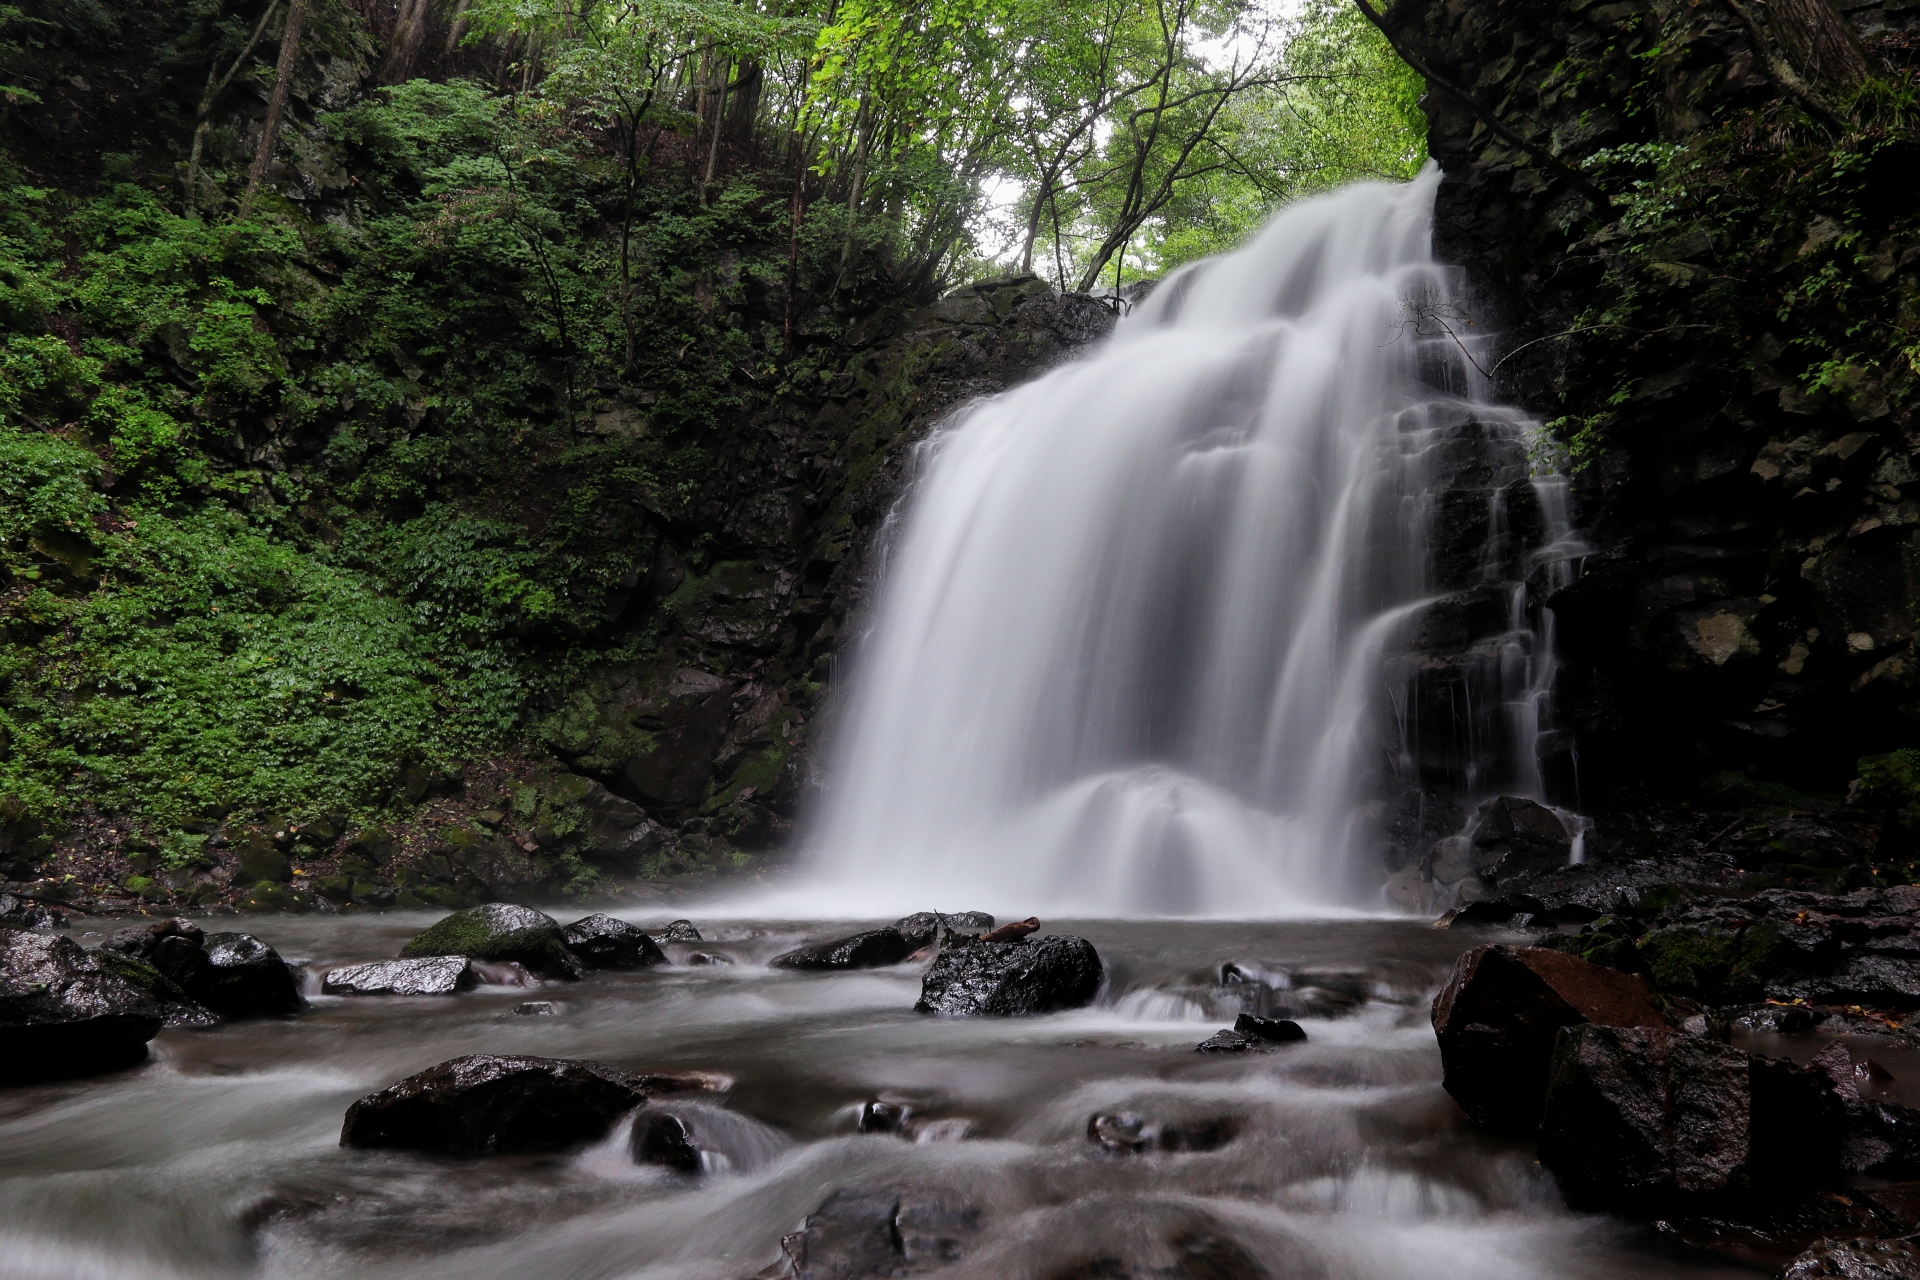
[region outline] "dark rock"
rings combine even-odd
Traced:
[[[670,922],[661,934],[653,936],[658,943],[699,942],[703,940],[699,932],[690,921],[682,919]]]
[[[1505,795],[1488,802],[1481,810],[1481,818],[1470,837],[1475,850],[1475,863],[1481,878],[1495,884],[1530,870],[1550,869],[1564,866],[1571,854],[1571,839],[1557,815],[1535,801]]]
[[[1910,1237],[1885,1239],[1864,1238],[1845,1241],[1823,1240],[1796,1258],[1780,1272],[1780,1280],[1920,1280],[1920,1243]]]
[[[0,893],[0,928],[10,928],[34,931],[46,931],[69,927],[64,914],[42,904],[31,902],[9,893]]]
[[[911,1107],[905,1104],[878,1100],[870,1100],[862,1105],[857,1128],[860,1133],[897,1133],[904,1129],[912,1113]]]
[[[898,929],[890,927],[866,932],[840,939],[799,948],[774,957],[769,963],[770,967],[804,970],[829,970],[862,969],[890,966],[904,961],[913,949]]]
[[[147,1056],[147,1043],[161,1028],[165,1013],[159,1002],[66,937],[46,932],[0,929],[0,1035],[7,1047],[0,1055],[0,1083],[14,1084],[92,1074],[138,1064]]]
[[[954,939],[943,949],[924,978],[916,1011],[954,1016],[1017,1016],[1085,1006],[1096,997],[1103,978],[1102,964],[1093,946],[1083,939],[1065,934],[1008,943],[990,943],[977,939]]]
[[[1432,1018],[1442,1056],[1443,1085],[1476,1124],[1493,1131],[1523,1136],[1533,1133],[1542,1113],[1557,1031],[1590,1022],[1605,1026],[1667,1028],[1669,1023],[1654,1004],[1644,980],[1549,949],[1483,945],[1462,955],[1433,1005]]]
[[[1295,1021],[1261,1017],[1250,1014],[1240,1014],[1233,1029],[1220,1031],[1196,1047],[1197,1051],[1210,1053],[1272,1050],[1286,1044],[1305,1042],[1306,1032]]]
[[[180,934],[159,937],[145,956],[145,961],[185,992],[201,991],[209,986],[213,976],[210,956],[199,939]]]
[[[668,963],[668,959],[651,936],[633,924],[602,914],[594,914],[566,926],[562,934],[568,949],[591,969],[633,969]]]
[[[183,917],[173,917],[148,925],[127,926],[113,931],[101,945],[102,949],[145,960],[162,940],[169,937],[181,937],[196,945],[204,946],[205,935],[199,927]]]
[[[910,949],[916,951],[928,946],[936,941],[940,930],[942,918],[938,912],[919,912],[896,921],[892,927],[900,933]]]
[[[942,927],[949,932],[973,935],[981,934],[994,928],[995,920],[991,914],[983,912],[943,913],[940,918]]]
[[[148,994],[161,1006],[164,1026],[171,1028],[203,1028],[219,1025],[221,1017],[192,999],[182,987],[147,961],[102,948],[88,953],[95,961]]]
[[[662,1166],[682,1173],[696,1174],[702,1171],[701,1151],[688,1126],[680,1116],[662,1112],[650,1112],[636,1118],[631,1137],[631,1154],[636,1163]]]
[[[688,955],[687,963],[691,966],[730,966],[735,963],[731,958],[721,954],[708,952],[695,952]]]
[[[638,1075],[588,1061],[478,1054],[442,1062],[354,1103],[347,1111],[340,1144],[365,1148],[405,1148],[467,1156],[520,1151],[554,1151],[603,1138],[618,1118],[662,1094],[712,1086],[712,1078]]]
[[[519,1016],[554,1016],[558,1013],[555,1005],[547,1001],[530,1001],[515,1006],[513,1013]]]
[[[450,914],[410,941],[401,951],[402,958],[455,954],[475,959],[519,962],[541,978],[571,980],[584,976],[585,966],[569,951],[561,928],[553,918],[527,907],[503,903],[490,903]]]
[[[451,995],[472,989],[480,980],[470,961],[461,956],[435,956],[412,959],[383,961],[336,968],[326,972],[321,988],[324,994],[406,996]]]
[[[983,1225],[982,1212],[945,1193],[918,1187],[879,1188],[844,1188],[833,1193],[820,1208],[808,1216],[802,1230],[783,1238],[781,1244],[794,1280],[856,1280],[917,1274],[961,1260]]]
[[[208,962],[201,985],[187,989],[190,996],[217,1013],[231,1017],[292,1013],[306,1006],[295,973],[270,946],[244,933],[219,933],[206,937],[205,953]]]
[[[1661,1217],[1726,1207],[1746,1214],[1762,1206],[1758,1199],[1826,1186],[1839,1178],[1844,1108],[1823,1075],[1699,1037],[1650,1026],[1587,1025],[1569,1027],[1559,1032],[1539,1134],[1539,1159],[1555,1174],[1571,1206]]]

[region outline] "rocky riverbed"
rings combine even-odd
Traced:
[[[930,1273],[1004,1277],[1673,1277],[1741,1274],[1720,1240],[1677,1234],[1632,1211],[1571,1211],[1529,1135],[1481,1132],[1444,1089],[1432,1007],[1462,954],[1489,943],[1519,949],[1543,934],[1491,924],[1366,920],[1250,924],[1050,922],[1006,942],[974,940],[996,922],[976,915],[807,923],[701,915],[684,922],[626,913],[551,923],[581,974],[556,966],[542,922],[501,907],[473,916],[250,917],[240,923],[298,979],[303,1008],[158,1029],[144,1065],[0,1092],[0,1249],[25,1276],[500,1276],[849,1277]],[[1717,1054],[1757,1050],[1807,1063],[1835,1043],[1878,1068],[1857,1078],[1856,1098],[1890,1109],[1920,1082],[1920,1056],[1883,1021],[1787,1025],[1704,1036]],[[1098,966],[1089,1004],[1018,1016],[970,1016],[1054,973],[1057,1004],[1078,1001],[1084,953]],[[1892,1234],[1903,1204],[1878,1177],[1879,1219],[1849,1235]],[[443,982],[446,994],[398,995],[394,965]],[[809,967],[775,960],[837,951],[872,967]],[[93,957],[110,938],[81,924],[61,939]],[[493,955],[432,955],[435,937]],[[971,1007],[916,1013],[958,993]],[[1858,1246],[1882,1264],[1895,1245]],[[191,936],[188,920],[157,939]]]

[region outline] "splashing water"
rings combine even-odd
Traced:
[[[1481,402],[1485,384],[1451,308],[1449,274],[1429,254],[1436,170],[1407,185],[1362,184],[1289,207],[1241,251],[1185,269],[1162,284],[1093,355],[962,413],[929,442],[841,730],[841,745],[812,846],[817,871],[848,904],[905,910],[931,901],[1006,904],[1052,914],[1282,916],[1378,902],[1379,862],[1355,856],[1370,839],[1359,814],[1392,773],[1420,772],[1391,741],[1394,700],[1384,662],[1436,591],[1430,545],[1440,456],[1464,428],[1514,447],[1530,425],[1520,414]],[[1512,632],[1486,650],[1489,730],[1473,731],[1468,784],[1536,792],[1551,652],[1526,626],[1524,587],[1513,584]],[[1564,532],[1564,486],[1548,482],[1533,505]],[[1490,555],[1505,535],[1497,502],[1485,534]]]

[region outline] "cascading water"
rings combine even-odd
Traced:
[[[1409,766],[1392,737],[1394,695],[1385,663],[1444,585],[1431,542],[1445,459],[1473,438],[1518,448],[1527,420],[1481,401],[1486,379],[1446,324],[1449,275],[1429,254],[1437,171],[1406,185],[1362,184],[1289,207],[1245,248],[1166,280],[1094,355],[963,413],[930,442],[861,660],[813,850],[822,877],[876,909],[992,901],[1050,913],[1272,916],[1365,903],[1380,883],[1353,853],[1370,839],[1363,802]],[[1541,790],[1537,751],[1550,675],[1550,648],[1529,630],[1524,586],[1512,585],[1506,630],[1477,648],[1466,724],[1470,792]],[[1502,531],[1503,490],[1488,505],[1486,573],[1528,552]],[[1534,487],[1533,510],[1548,518],[1535,543],[1565,541],[1564,495],[1551,483]]]

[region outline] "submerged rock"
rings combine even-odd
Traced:
[[[670,963],[653,938],[635,925],[603,914],[593,914],[566,926],[563,932],[564,943],[572,953],[591,969],[633,969]]]
[[[914,949],[898,929],[890,927],[865,932],[836,940],[802,947],[774,957],[769,963],[770,967],[803,970],[839,970],[883,967],[901,963]]]
[[[472,989],[481,981],[471,962],[462,956],[435,956],[406,960],[390,960],[337,968],[327,971],[321,988],[324,994],[406,996],[451,995]]]
[[[1797,1257],[1781,1271],[1779,1280],[1920,1280],[1920,1242],[1909,1237],[1886,1239],[1863,1238],[1843,1241],[1823,1240]]]
[[[954,939],[942,950],[925,976],[916,1011],[954,1016],[1016,1016],[1082,1007],[1092,1002],[1101,984],[1104,972],[1097,952],[1086,940],[1068,935],[1051,936],[996,944],[979,939]]]
[[[793,1141],[767,1125],[697,1099],[683,1098],[648,1104],[635,1118],[629,1142],[630,1152],[636,1163],[659,1166],[686,1174],[745,1173],[754,1171],[791,1146]]]
[[[7,1047],[0,1054],[0,1083],[16,1084],[98,1073],[137,1064],[147,1057],[147,1042],[161,1030],[165,1011],[154,997],[64,936],[48,932],[0,929],[0,1037]]]
[[[1560,1031],[1539,1131],[1539,1159],[1555,1174],[1571,1206],[1663,1217],[1713,1211],[1747,1212],[1755,1194],[1773,1197],[1838,1181],[1844,1107],[1824,1074],[1742,1051],[1711,1039],[1656,1027],[1583,1025]]]
[[[1558,1030],[1591,1022],[1602,1026],[1668,1029],[1670,1024],[1655,1006],[1645,980],[1546,948],[1495,946],[1476,947],[1459,958],[1448,981],[1435,998],[1431,1015],[1442,1056],[1443,1086],[1475,1123],[1495,1132],[1524,1136],[1532,1134],[1541,1117]]]
[[[464,956],[475,959],[519,962],[541,978],[571,980],[584,976],[585,966],[568,949],[561,927],[552,917],[530,908],[504,903],[491,903],[454,913],[435,923],[407,944],[400,954],[404,958],[444,955]]]
[[[1177,1152],[1201,1152],[1215,1150],[1231,1141],[1240,1131],[1240,1121],[1230,1117],[1205,1117],[1180,1121],[1151,1120],[1133,1111],[1095,1114],[1088,1120],[1086,1137],[1110,1155],[1139,1154],[1150,1151]]]
[[[1307,1040],[1306,1032],[1293,1020],[1265,1018],[1250,1014],[1240,1014],[1233,1029],[1222,1030],[1199,1044],[1195,1051],[1208,1053],[1266,1051],[1288,1044],[1301,1043]]]
[[[844,1188],[833,1193],[816,1211],[808,1216],[801,1231],[784,1237],[781,1244],[792,1280],[857,1280],[914,1274],[963,1259],[983,1225],[982,1211],[948,1194],[916,1186],[884,1188]]]
[[[719,1078],[702,1076],[637,1075],[590,1061],[478,1054],[446,1061],[355,1102],[346,1113],[340,1145],[365,1148],[404,1148],[468,1156],[519,1151],[557,1151],[602,1138],[620,1117],[662,1094],[712,1088]]]

